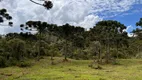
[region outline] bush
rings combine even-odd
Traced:
[[[26,67],[30,67],[31,65],[31,63],[30,62],[22,61],[20,62],[18,62],[17,65],[18,67],[22,67],[22,68]]]
[[[94,64],[90,64],[87,66],[93,69],[97,69],[101,70],[103,68],[99,65]]]
[[[20,39],[12,39],[7,42],[7,46],[6,50],[11,53],[11,57],[12,57],[18,60],[23,59],[21,58],[25,57],[26,53],[25,55],[26,49],[25,45],[27,45],[24,43],[26,42]]]
[[[2,67],[6,67],[6,59],[2,56],[0,56],[0,65],[1,69]]]
[[[18,62],[15,58],[11,57],[10,56],[9,61],[8,59],[6,65],[9,66],[15,66],[17,63]]]

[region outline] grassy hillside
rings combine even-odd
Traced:
[[[105,65],[101,66],[104,68],[102,70],[98,70],[92,69],[89,67],[88,68],[88,64],[92,62],[91,60],[71,60],[68,62],[62,62],[62,58],[55,58],[56,65],[50,65],[50,58],[46,57],[38,62],[31,60],[33,66],[25,68],[14,67],[2,68],[0,70],[0,80],[142,80],[142,60],[119,60],[120,64],[121,65]]]

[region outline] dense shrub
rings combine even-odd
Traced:
[[[15,66],[17,63],[18,62],[17,59],[16,59],[12,57],[10,57],[9,60],[8,59],[6,65],[9,66]]]
[[[0,67],[6,67],[6,59],[2,56],[0,56]]]
[[[21,61],[17,63],[17,66],[20,67],[30,67],[31,65],[31,63],[29,62],[23,61]]]
[[[12,57],[18,60],[23,59],[23,58],[26,54],[25,53],[25,41],[24,41],[20,39],[11,39],[11,40],[7,42],[7,51],[11,53],[11,57]]]

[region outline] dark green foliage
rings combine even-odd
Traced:
[[[23,61],[21,61],[17,63],[17,66],[20,67],[24,68],[25,67],[30,67],[31,65],[31,63],[29,62]]]
[[[69,57],[77,60],[83,60],[81,59],[85,60],[92,59],[92,56],[90,56],[89,51],[85,50],[84,50],[80,48],[81,49],[75,49],[71,56]]]
[[[17,39],[11,39],[13,40],[9,40],[7,43],[7,50],[10,54],[10,56],[18,60],[20,60],[24,58],[25,54],[25,42],[23,40]]]
[[[6,61],[5,57],[1,56],[0,57],[0,67],[6,67]]]
[[[141,17],[140,19],[136,24],[136,26],[140,26],[141,28],[137,28],[137,29],[133,31],[134,35],[136,35],[138,39],[142,40],[142,19]]]
[[[0,24],[4,22],[6,20],[11,20],[13,18],[8,14],[6,9],[0,9]],[[13,26],[13,22],[9,22],[8,24],[9,26]]]
[[[142,18],[140,18],[140,19],[136,24],[136,26],[141,26],[142,28]]]
[[[117,21],[109,20],[99,21],[93,28],[86,32],[84,28],[67,24],[60,26],[55,25],[57,24],[48,24],[47,22],[37,21],[28,21],[24,24],[20,24],[21,31],[27,30],[25,34],[24,32],[18,33],[10,33],[5,35],[5,37],[0,37],[0,67],[2,67],[16,65],[20,67],[26,67],[30,65],[31,64],[26,62],[25,58],[38,58],[38,59],[43,56],[51,56],[51,64],[55,63],[53,61],[55,56],[64,56],[64,61],[68,61],[67,58],[82,59],[94,59],[94,62],[96,62],[99,64],[102,60],[103,59],[105,59],[108,64],[109,60],[111,62],[116,62],[116,58],[125,58],[138,57],[139,55],[142,51],[142,30],[141,28],[137,28],[137,29],[133,31],[135,37],[130,38],[127,36],[127,32],[125,32],[126,26],[123,24]],[[0,9],[0,24],[4,22],[6,20],[10,20],[13,18],[8,14],[6,9]],[[43,1],[43,3],[39,3],[33,0],[29,0],[32,2],[38,5],[40,5],[44,7],[48,10],[52,8],[54,6],[53,5],[52,1],[41,0],[38,2]],[[136,24],[136,26],[141,26],[142,28],[142,17]],[[14,24],[11,22],[7,24],[11,26]],[[98,64],[96,68],[100,69],[101,68]],[[32,31],[37,32],[34,34],[32,34]]]
[[[19,60],[17,60],[13,57],[9,57],[11,58],[7,59],[7,61],[6,65],[9,66],[16,66],[17,62],[19,62]]]
[[[92,28],[89,34],[91,42],[92,41],[100,41],[100,42],[103,46],[103,48],[105,52],[105,57],[107,64],[108,62],[111,57],[111,53],[110,49],[112,48],[116,48],[117,51],[116,54],[118,53],[118,49],[121,47],[126,45],[128,48],[128,37],[126,32],[124,32],[124,29],[126,29],[126,26],[117,21],[108,20],[106,21],[101,21],[96,24],[97,25],[93,27],[95,28]],[[117,56],[118,58],[118,55]]]
[[[45,1],[43,5],[45,8],[49,10],[50,9],[53,7],[53,3],[50,1]]]
[[[68,61],[67,57],[68,58],[71,58],[79,60],[82,59],[86,60],[91,59],[93,59],[96,64],[98,65],[93,68],[99,68],[100,63],[104,62],[108,62],[112,63],[117,64],[116,58],[130,58],[134,57],[137,58],[140,54],[142,51],[141,46],[142,48],[141,40],[139,36],[140,32],[138,31],[142,29],[136,30],[134,33],[138,35],[134,39],[133,37],[131,38],[127,36],[127,32],[124,31],[125,28],[126,30],[126,26],[117,21],[107,20],[109,21],[102,21],[98,22],[95,26],[88,31],[85,31],[85,29],[81,27],[78,27],[67,24],[60,26],[58,26],[54,24],[48,24],[47,22],[35,21],[29,21],[24,24],[21,24],[20,27],[23,32],[25,30],[29,32],[23,33],[25,32],[17,33],[12,33],[6,34],[4,38],[1,35],[0,42],[0,51],[1,61],[2,67],[7,66],[13,66],[26,67],[30,65],[30,63],[27,63],[27,58],[38,59],[38,60],[43,56],[50,56],[51,58],[51,64],[54,64],[54,57],[59,56],[59,57],[64,56],[64,60],[62,61]],[[36,31],[36,33],[32,35],[32,31]],[[5,10],[2,11],[5,12]]]
[[[134,29],[132,33],[135,35],[133,36],[137,36],[138,39],[142,40],[142,29],[138,28],[137,27],[135,31]]]

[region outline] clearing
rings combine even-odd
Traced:
[[[87,66],[93,61],[91,60],[76,60],[70,59],[69,62],[62,62],[62,59],[64,58],[59,58],[57,57],[53,59],[55,59],[54,61],[58,64],[54,65],[50,65],[50,58],[48,57],[44,57],[44,59],[42,59],[38,62],[37,62],[34,60],[29,60],[31,61],[33,65],[31,67],[21,68],[13,66],[14,67],[0,68],[0,80],[142,80],[142,60],[138,59],[123,59],[119,60],[120,65],[102,65],[103,70],[96,70],[89,67]]]

